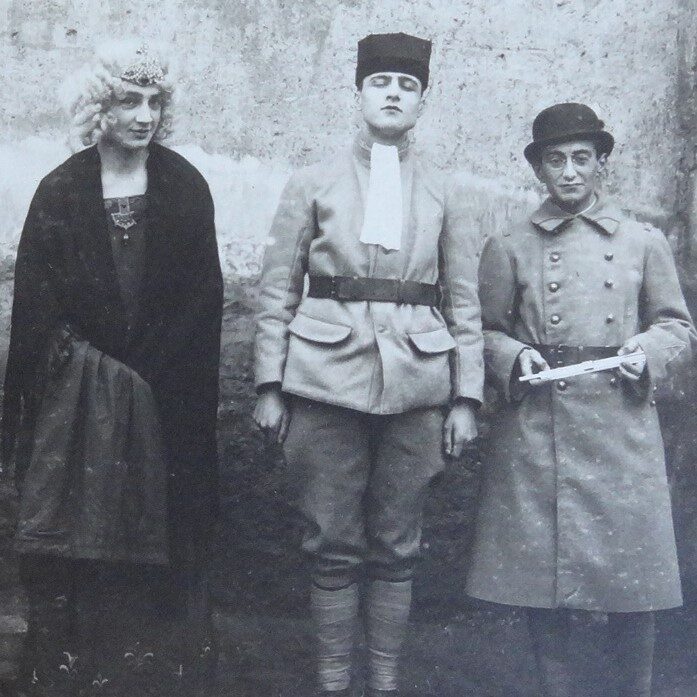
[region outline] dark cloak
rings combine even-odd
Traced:
[[[118,284],[104,209],[99,154],[95,146],[75,154],[43,179],[30,206],[17,253],[10,346],[5,381],[2,432],[2,459],[9,463],[15,450],[16,474],[20,483],[29,460],[32,427],[39,405],[39,366],[51,333],[64,323],[97,350],[133,369],[151,388],[160,419],[169,477],[168,508],[171,558],[175,561],[189,556],[188,549],[203,550],[207,545],[218,508],[215,428],[218,399],[218,373],[223,286],[215,235],[213,202],[206,182],[197,170],[179,154],[152,143],[147,163],[148,203],[144,277],[135,325],[130,331]]]
[[[22,482],[15,546],[20,553],[45,554],[80,559],[166,564],[168,560],[167,520],[167,468],[164,460],[159,420],[150,388],[130,367],[98,351],[67,328],[59,328],[51,339],[43,373],[41,405],[33,423],[30,460]]]

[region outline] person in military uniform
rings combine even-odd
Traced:
[[[349,694],[351,675],[351,655],[359,602],[358,584],[363,568],[368,579],[365,604],[369,695],[397,695],[397,660],[409,613],[412,576],[420,545],[422,509],[430,479],[443,468],[442,452],[456,457],[476,432],[474,412],[482,397],[483,367],[479,303],[477,295],[478,235],[465,227],[460,207],[465,199],[425,159],[415,153],[408,135],[418,119],[429,77],[431,42],[401,33],[367,36],[359,42],[356,81],[364,124],[350,149],[331,160],[298,171],[285,188],[270,233],[261,282],[255,353],[256,384],[259,394],[255,417],[260,427],[284,444],[288,464],[301,483],[303,512],[308,524],[302,545],[312,564],[311,606],[318,640],[318,681],[321,694]],[[308,293],[302,294],[306,274],[309,278]],[[446,419],[442,406],[450,405]]]
[[[486,241],[479,270],[487,373],[505,400],[492,427],[484,468],[485,478],[467,585],[468,593],[480,599],[528,608],[529,625],[545,695],[559,697],[572,695],[574,679],[567,652],[570,610],[607,612],[620,696],[649,697],[654,640],[654,611],[679,606],[682,600],[662,440],[653,392],[675,366],[689,355],[695,332],[682,295],[669,245],[661,231],[630,218],[599,191],[599,178],[615,141],[591,108],[567,102],[543,110],[533,122],[533,140],[523,153],[550,195],[530,219]],[[520,388],[520,375],[641,350],[646,358],[637,365],[624,361],[618,370],[577,376],[538,386]]]

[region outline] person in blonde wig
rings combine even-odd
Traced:
[[[94,60],[80,68],[60,91],[60,98],[71,119],[70,145],[75,150],[98,143],[102,136],[109,133],[109,126],[113,124],[115,116],[111,107],[125,95],[131,85],[140,82],[153,84],[158,88],[160,112],[157,126],[152,136],[154,142],[163,142],[172,133],[172,99],[174,91],[174,84],[170,76],[169,55],[159,44],[147,44],[146,62],[150,61],[154,69],[149,73],[145,72],[140,76],[134,75],[132,80],[123,80],[122,75],[133,63],[133,55],[143,47],[136,39],[104,42],[96,50]]]
[[[81,149],[42,180],[31,203],[18,247],[10,345],[5,381],[2,433],[2,460],[13,465],[21,499],[16,542],[30,599],[64,597],[69,601],[38,628],[38,618],[30,619],[25,676],[30,694],[64,694],[74,688],[73,667],[87,685],[106,673],[104,647],[122,658],[128,647],[111,639],[101,644],[92,629],[82,646],[68,615],[89,579],[146,568],[148,580],[159,579],[158,597],[172,587],[170,608],[185,607],[192,655],[214,657],[203,571],[217,507],[215,424],[218,398],[218,369],[222,298],[222,281],[215,234],[213,202],[205,179],[187,160],[158,142],[169,133],[172,91],[168,62],[160,50],[133,40],[103,45],[70,84],[63,97],[72,119],[71,142]],[[187,676],[194,673],[186,655],[177,659]],[[65,654],[80,659],[66,667]],[[111,685],[118,684],[118,675],[110,674]]]

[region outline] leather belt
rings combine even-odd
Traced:
[[[545,359],[551,368],[561,367],[592,360],[596,360],[616,356],[620,346],[608,346],[604,347],[586,346],[546,345],[531,344],[532,348],[536,349]]]
[[[328,276],[311,276],[309,278],[309,287],[308,296],[315,298],[329,298],[341,301],[365,301],[434,306],[438,304],[438,289],[436,285],[398,279],[389,279],[362,277]]]

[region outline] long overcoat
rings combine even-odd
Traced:
[[[205,180],[186,159],[159,144],[151,144],[147,162],[148,198],[144,270],[139,313],[133,327],[128,326],[111,249],[102,192],[100,156],[95,146],[75,154],[43,179],[29,208],[17,255],[10,346],[5,381],[2,429],[3,460],[8,461],[14,451],[22,417],[22,431],[30,430],[38,408],[35,397],[38,367],[53,329],[65,323],[93,347],[133,369],[149,384],[159,412],[169,472],[170,555],[176,561],[188,541],[203,549],[217,509],[217,460],[215,431],[218,396],[218,372],[222,302],[222,280],[215,235],[213,203]],[[28,460],[28,453],[17,449],[17,471],[20,481]]]
[[[600,199],[589,212],[571,218],[549,200],[526,222],[486,242],[482,257],[480,277],[486,363],[488,374],[505,399],[492,427],[484,468],[484,481],[467,589],[475,597],[500,603],[536,607],[559,607],[620,612],[661,609],[680,605],[681,594],[662,439],[652,391],[671,366],[688,357],[695,332],[683,299],[669,245],[660,231],[630,219],[609,201]],[[527,389],[518,397],[510,390],[518,353],[529,344],[599,347],[618,347],[635,335],[647,356],[646,373],[638,384],[630,384],[612,371],[586,375]]]
[[[370,147],[359,135],[352,149],[295,173],[283,193],[269,236],[261,283],[255,347],[255,375],[257,385],[280,382],[284,391],[310,399],[375,414],[401,413],[419,407],[440,405],[457,396],[481,402],[483,385],[482,335],[476,279],[481,240],[465,221],[465,194],[406,143],[399,150],[402,185],[404,226],[400,249],[387,251],[380,246],[359,242],[370,173]],[[303,293],[306,275],[347,276],[393,279],[440,285],[442,296],[440,308],[422,305],[312,298]]]

